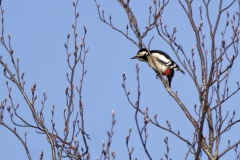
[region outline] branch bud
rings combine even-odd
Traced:
[[[7,108],[8,112],[10,112],[11,108],[9,105]]]
[[[113,156],[115,153],[115,151],[113,149],[111,153]]]
[[[204,143],[206,139],[206,135],[204,133],[203,138]]]
[[[129,132],[132,132],[132,128],[131,129],[130,127]]]
[[[196,109],[197,105],[198,104],[194,104],[194,108]]]
[[[222,43],[222,47],[225,48],[225,40],[223,38]]]
[[[167,142],[168,140],[168,135],[166,133],[165,138]]]
[[[157,118],[157,114],[155,114],[154,116],[155,120]]]
[[[69,87],[66,87],[65,93],[67,96],[69,88]]]

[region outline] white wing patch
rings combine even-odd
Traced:
[[[153,56],[157,58],[164,63],[166,63],[163,65],[167,65],[167,66],[171,64],[171,63],[170,59],[166,58],[165,56],[158,53],[152,53]]]

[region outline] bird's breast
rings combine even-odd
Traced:
[[[155,64],[156,64],[158,69],[157,69],[156,68],[150,57],[148,59],[148,63],[151,68],[156,72],[158,72],[158,70],[159,69],[162,74],[166,74],[165,73],[168,68],[157,60],[156,59],[154,60]]]

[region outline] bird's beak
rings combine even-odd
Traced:
[[[135,56],[130,59],[136,59],[138,57],[136,56]]]

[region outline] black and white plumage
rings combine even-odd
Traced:
[[[151,53],[153,59],[156,64],[158,69],[160,70],[161,74],[167,76],[168,81],[169,85],[170,88],[171,86],[171,82],[174,75],[174,70],[182,72],[184,75],[185,73],[185,72],[181,70],[177,64],[172,60],[168,54],[162,51],[158,50],[152,50],[148,52],[147,49],[144,48],[139,50],[136,56],[135,56],[130,59],[137,59],[144,62],[147,62],[149,65],[157,74],[156,76],[159,77],[158,71],[157,70],[154,65],[150,56]]]

